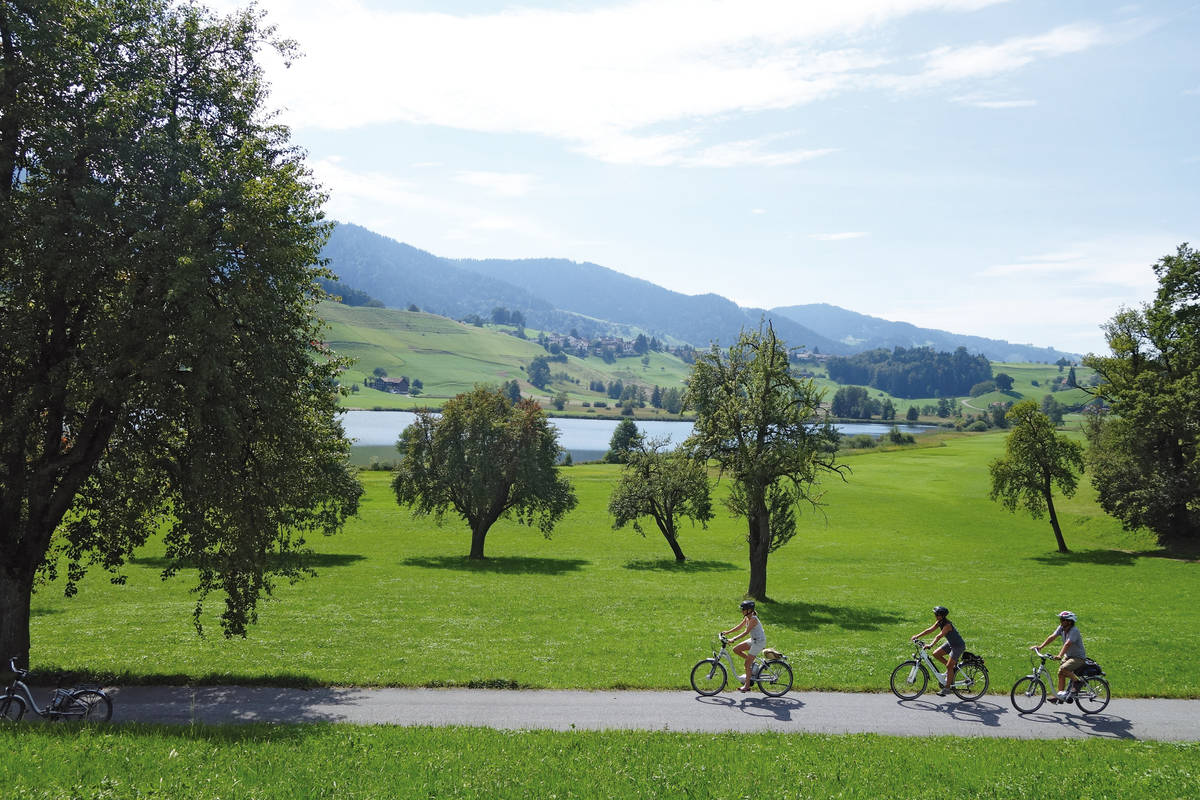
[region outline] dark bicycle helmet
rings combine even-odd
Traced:
[[[756,608],[756,604],[754,600],[743,600],[740,604],[740,609],[744,611],[748,609],[752,610]]]
[[[933,608],[934,616],[940,617],[944,617],[948,615],[948,610],[945,606],[938,605]]]

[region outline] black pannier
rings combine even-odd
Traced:
[[[1086,677],[1099,676],[1104,674],[1100,664],[1089,658],[1084,660],[1086,664],[1075,673],[1080,677]]]
[[[980,656],[969,651],[964,651],[961,661],[962,665],[984,666],[984,659]]]

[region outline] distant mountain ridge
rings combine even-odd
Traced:
[[[1009,362],[1054,362],[1064,357],[1075,361],[1079,356],[1049,347],[1039,347],[1029,344],[1016,344],[1005,341],[918,327],[907,322],[894,322],[851,311],[828,304],[820,303],[773,308],[771,313],[784,316],[819,331],[842,344],[859,350],[928,347],[940,351],[952,351],[961,346],[971,353],[983,353],[990,361]]]
[[[1054,350],[916,328],[906,323],[892,323],[823,304],[791,306],[771,310],[744,308],[717,294],[685,295],[595,264],[548,258],[519,260],[443,258],[352,224],[337,223],[323,252],[339,281],[399,309],[413,303],[421,309],[460,319],[474,313],[486,319],[496,307],[522,311],[529,327],[564,332],[574,329],[588,337],[611,335],[633,338],[640,332],[673,343],[706,348],[714,341],[726,347],[735,342],[740,331],[770,320],[780,337],[790,345],[830,354],[853,354],[873,347],[915,346],[919,339],[938,349],[952,350],[962,345],[993,360],[1052,361],[1069,354]]]

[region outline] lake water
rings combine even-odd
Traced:
[[[396,455],[394,446],[401,432],[416,419],[413,412],[350,410],[343,413],[342,421],[348,436],[353,439],[360,456],[374,456],[382,460],[393,460]],[[559,430],[559,444],[570,453],[574,461],[579,462],[599,459],[606,451],[619,419],[550,418],[550,422]],[[666,438],[677,445],[692,433],[692,423],[676,421],[635,420],[638,430],[649,438]],[[886,434],[893,425],[889,423],[845,423],[834,426],[842,433],[848,435],[865,434],[879,436]],[[897,425],[902,432],[917,434],[929,431],[931,426]],[[367,463],[364,458],[355,458],[356,463]]]

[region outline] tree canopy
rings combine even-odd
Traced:
[[[608,509],[614,520],[613,529],[619,529],[630,523],[639,534],[646,535],[639,522],[645,516],[652,517],[679,563],[686,560],[678,539],[678,525],[681,518],[686,517],[703,525],[713,517],[707,471],[705,463],[692,458],[682,449],[668,450],[668,441],[657,439],[643,442],[629,452],[619,482],[611,493]]]
[[[399,504],[411,506],[415,515],[433,514],[440,524],[445,511],[452,510],[469,524],[472,536],[469,558],[483,559],[485,539],[492,525],[502,517],[511,516],[523,524],[536,525],[548,539],[557,520],[576,506],[577,500],[569,481],[560,475],[556,465],[561,453],[556,431],[536,401],[526,399],[514,404],[498,389],[479,387],[446,402],[440,416],[426,410],[416,411],[417,420],[402,433],[398,448],[402,456],[392,484]]]
[[[644,438],[639,431],[635,422],[629,419],[622,419],[616,426],[610,440],[609,448],[604,457],[604,461],[608,463],[626,463],[631,453],[642,446]]]
[[[324,292],[315,281],[333,276],[317,265],[326,230],[320,219],[322,199],[286,129],[270,122],[258,50],[276,45],[254,10],[221,19],[201,7],[154,0],[0,0],[0,500],[0,654],[28,654],[30,596],[39,573],[52,580],[65,567],[67,594],[72,594],[89,563],[114,571],[154,531],[162,532],[170,575],[183,565],[197,569],[197,626],[206,594],[217,589],[226,597],[221,623],[227,634],[244,634],[274,575],[299,575],[305,533],[332,533],[355,511],[361,488],[347,467],[348,446],[337,418],[336,377],[343,365],[326,351],[314,311]]]
[[[822,473],[844,474],[847,468],[835,461],[838,434],[827,419],[818,416],[823,394],[812,379],[796,377],[789,369],[789,351],[769,324],[764,331],[742,332],[737,343],[725,354],[715,343],[708,353],[698,354],[688,381],[684,404],[697,413],[693,434],[685,444],[693,457],[702,461],[715,460],[723,476],[728,475],[732,483],[727,504],[733,513],[746,519],[750,569],[749,596],[766,600],[768,555],[795,536],[795,513],[800,501],[819,508],[822,495],[818,487]]]
[[[1130,529],[1144,527],[1155,533],[1162,544],[1174,546],[1196,541],[1200,530],[1200,253],[1183,243],[1174,254],[1163,257],[1153,267],[1159,283],[1154,300],[1138,309],[1122,308],[1104,327],[1110,355],[1088,355],[1083,361],[1102,377],[1095,393],[1110,405],[1110,413],[1094,414],[1087,427],[1090,471],[1102,508]]]
[[[992,482],[991,497],[1013,512],[1020,504],[1036,519],[1048,513],[1059,551],[1068,552],[1053,502],[1053,489],[1055,485],[1067,497],[1072,497],[1077,487],[1077,474],[1084,469],[1083,447],[1065,435],[1057,433],[1050,418],[1040,410],[1037,401],[1026,400],[1015,404],[1007,414],[1007,422],[1011,424],[1012,431],[1007,438],[1005,456],[992,462],[990,472]]]

